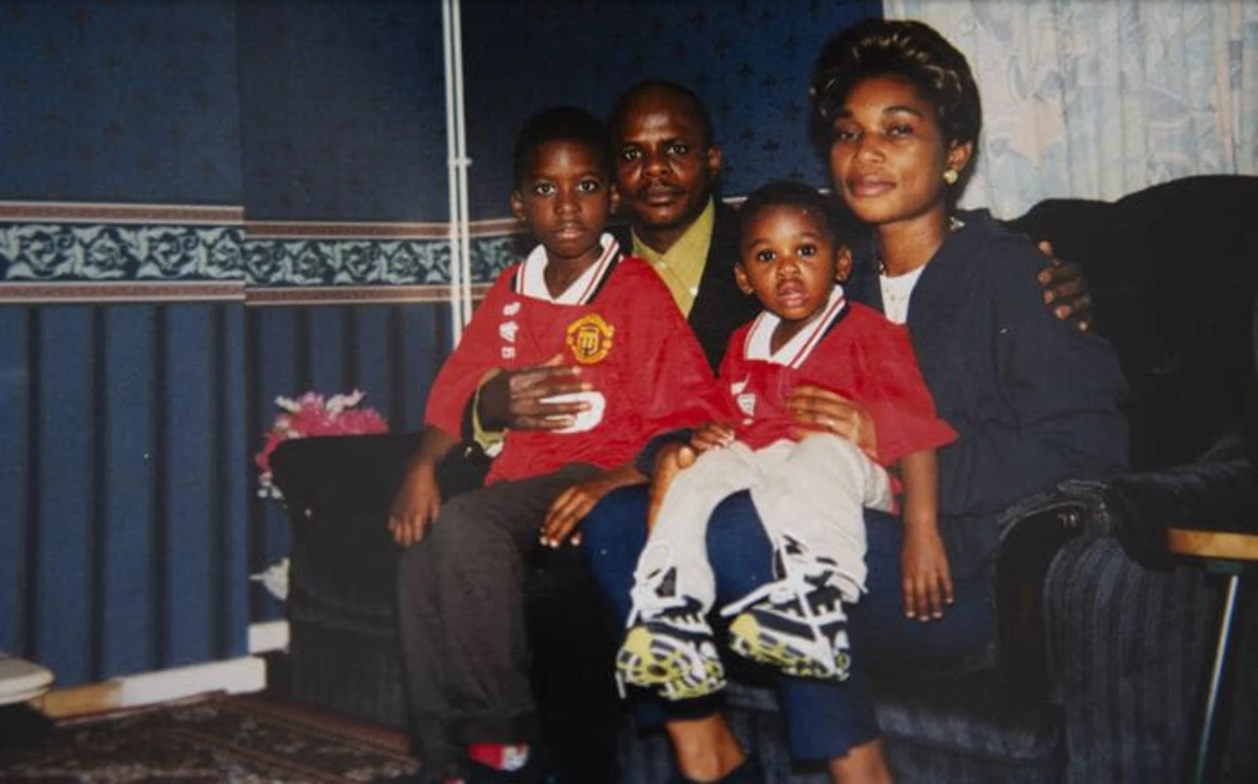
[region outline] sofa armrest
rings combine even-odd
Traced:
[[[286,608],[291,623],[308,621],[340,628],[386,628],[392,626],[395,566],[400,552],[387,530],[387,513],[408,461],[418,445],[417,434],[297,438],[281,444],[271,456],[275,483],[283,494],[291,531],[290,572],[290,593]]]
[[[1054,560],[1068,543],[1081,537],[1090,538],[1105,535],[1110,529],[1101,500],[1103,485],[1099,482],[1068,480],[1015,504],[1005,511],[1000,520],[1001,542],[997,555],[994,578],[996,602],[999,673],[1006,693],[1011,700],[1023,703],[1043,704],[1048,701],[1050,682],[1047,647],[1044,586],[1046,576]]]
[[[1065,713],[1070,781],[1165,780],[1168,771],[1181,771],[1191,727],[1199,701],[1218,604],[1212,583],[1198,564],[1165,557],[1165,529],[1171,525],[1227,528],[1253,521],[1258,508],[1255,480],[1244,458],[1211,459],[1163,470],[1128,474],[1110,481],[1102,495],[1101,512],[1113,534],[1074,539],[1052,560],[1043,588],[1051,697]]]

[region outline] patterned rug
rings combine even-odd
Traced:
[[[225,782],[244,784],[326,782],[368,782],[378,776],[411,772],[418,766],[407,754],[403,735],[252,695],[208,698],[133,713],[61,723],[38,748],[0,751],[0,782],[119,784],[132,782],[206,784]]]

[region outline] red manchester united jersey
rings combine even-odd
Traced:
[[[539,366],[557,355],[580,368],[581,378],[595,387],[584,395],[592,407],[565,431],[508,431],[502,451],[495,459],[486,482],[545,474],[571,462],[588,462],[610,469],[631,460],[647,438],[659,431],[703,422],[715,388],[703,353],[665,286],[645,262],[621,255],[613,237],[603,235],[604,255],[559,298],[549,298],[541,276],[547,260],[539,247],[527,260],[504,271],[476,310],[457,348],[444,364],[431,390],[425,421],[454,435],[459,434],[465,405],[488,372]]]

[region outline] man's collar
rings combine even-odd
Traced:
[[[700,258],[706,258],[707,251],[715,222],[715,203],[713,198],[709,197],[704,209],[672,246],[664,252],[657,251],[646,244],[636,230],[631,230],[633,254],[653,264],[661,262],[668,264],[674,259],[695,257],[697,251],[702,250]]]

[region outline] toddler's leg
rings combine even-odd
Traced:
[[[706,555],[705,531],[714,506],[732,493],[747,486],[754,467],[747,459],[752,453],[736,443],[727,448],[709,451],[674,478],[659,507],[651,536],[638,563],[626,636],[617,657],[618,678],[630,684],[655,690],[669,700],[690,699],[712,693],[724,686],[724,673],[706,617],[712,606],[715,592],[713,577]]]
[[[726,608],[724,612],[736,616],[731,625],[731,645],[740,655],[776,666],[791,675],[842,680],[848,677],[850,663],[846,616],[841,603],[857,601],[865,582],[863,505],[890,505],[890,489],[886,473],[846,439],[819,433],[797,443],[779,442],[768,449],[763,481],[752,488],[751,496],[775,546],[775,563],[779,579]]]

